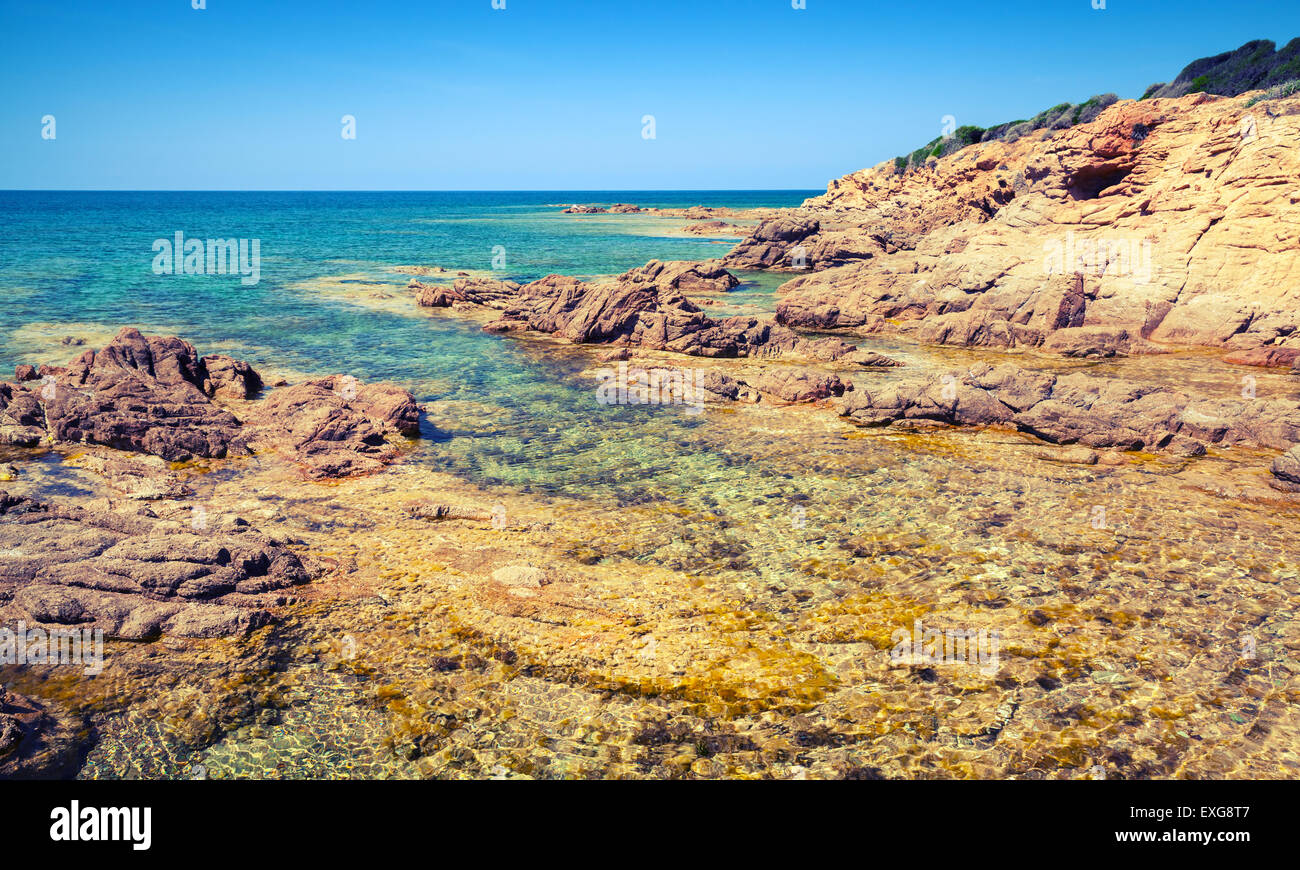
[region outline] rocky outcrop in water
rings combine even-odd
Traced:
[[[352,377],[335,375],[275,390],[252,410],[248,423],[256,428],[255,443],[267,443],[296,461],[308,476],[316,478],[335,478],[377,471],[400,454],[400,446],[392,442],[389,435],[416,436],[419,429],[419,407],[409,392],[389,384],[365,384]]]
[[[707,294],[728,292],[741,284],[718,260],[701,262],[679,261],[664,262],[653,260],[644,266],[629,270],[616,278],[617,283],[632,286],[650,286],[664,294],[674,290],[684,294]]]
[[[101,351],[86,351],[66,367],[40,367],[41,380],[0,385],[0,440],[20,446],[34,446],[44,440],[54,442],[91,443],[156,455],[172,461],[248,452],[241,436],[239,421],[228,411],[214,404],[210,398],[219,390],[248,389],[248,369],[241,370],[225,357],[213,357],[215,378],[191,344],[178,338],[145,337],[138,330],[127,328]]]
[[[100,351],[86,351],[66,367],[42,366],[36,371],[19,370],[15,383],[0,383],[0,442],[30,448],[42,443],[101,445],[177,461],[245,455],[263,444],[282,451],[312,477],[337,477],[376,470],[398,454],[389,437],[418,435],[419,408],[408,391],[385,384],[366,384],[347,376],[334,376],[274,390],[266,400],[248,402],[262,390],[262,379],[249,364],[223,355],[200,356],[190,343],[175,337],[149,337],[127,327]],[[235,402],[227,408],[220,401]]]
[[[1282,365],[1300,345],[1300,148],[1300,95],[1258,102],[1196,94],[1176,99],[1118,102],[1087,123],[1062,131],[1041,131],[1012,142],[983,142],[900,177],[889,163],[833,181],[827,193],[776,219],[765,221],[723,261],[729,266],[809,270],[784,286],[777,321],[796,328],[837,328],[900,333],[924,342],[998,348],[1030,347],[1079,357],[1157,351],[1161,345],[1200,345],[1259,354]]]
[[[853,385],[842,380],[836,375],[813,369],[797,367],[770,367],[754,380],[754,388],[785,403],[804,403],[841,395],[854,389]]]
[[[755,317],[708,318],[684,293],[719,293],[738,285],[738,281],[717,263],[651,263],[605,282],[585,282],[570,276],[552,275],[527,284],[478,278],[459,279],[450,287],[418,287],[417,302],[430,307],[472,306],[499,310],[500,317],[483,327],[491,331],[512,332],[527,330],[560,336],[578,344],[605,344],[675,352],[702,357],[753,357],[794,356],[867,365],[894,364],[877,355],[863,353],[837,338],[808,340],[790,329]]]
[[[237,519],[219,528],[217,519],[196,511],[189,525],[161,519],[148,510],[132,513],[115,511],[100,503],[87,507],[52,505],[0,491],[0,613],[8,626],[19,620],[44,626],[102,630],[109,639],[145,640],[164,634],[191,637],[240,635],[271,620],[268,608],[284,601],[283,591],[310,580],[299,558],[283,544],[261,535]]]
[[[1281,400],[1201,400],[1176,391],[1114,378],[1097,377],[1082,373],[1056,375],[1005,365],[978,365],[961,376],[947,375],[919,381],[862,387],[846,394],[840,403],[841,414],[862,425],[884,425],[907,420],[978,426],[1000,425],[1019,430],[1053,443],[1201,455],[1209,445],[1244,446],[1285,449],[1300,441],[1300,402]],[[1283,473],[1290,473],[1291,465],[1282,464]]]
[[[698,223],[690,224],[683,227],[683,232],[696,235],[710,236],[727,235],[739,235],[744,236],[748,234],[749,230],[732,223],[720,220],[713,220]]]

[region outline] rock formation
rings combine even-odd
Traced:
[[[1182,98],[1116,102],[1092,121],[1061,131],[1041,131],[1014,141],[980,143],[900,177],[888,163],[832,181],[827,193],[780,217],[762,222],[723,262],[731,267],[809,270],[784,286],[777,322],[799,328],[840,328],[901,333],[926,342],[1001,348],[1028,347],[1075,356],[1158,351],[1162,345],[1202,345],[1256,354],[1246,360],[1290,365],[1300,341],[1300,177],[1300,95],[1257,102],[1197,93]]]
[[[250,369],[224,357],[201,358],[189,343],[177,338],[144,337],[138,330],[126,328],[103,351],[86,351],[66,367],[40,367],[41,379],[0,385],[0,441],[21,446],[33,446],[42,441],[98,444],[152,454],[173,461],[246,452],[237,418],[210,400],[218,390],[248,393],[253,390]]]
[[[193,637],[211,637],[244,633],[270,620],[269,606],[281,602],[280,592],[310,579],[298,557],[286,547],[237,522],[229,529],[209,529],[200,513],[189,526],[161,519],[147,510],[136,513],[114,511],[105,506],[69,507],[48,504],[0,492],[0,611],[7,626],[21,619],[30,625],[100,629],[109,639],[145,640],[164,634]]]
[[[1271,472],[1274,477],[1273,485],[1278,489],[1291,492],[1300,492],[1300,446],[1292,448],[1288,451],[1275,459],[1271,467]]]
[[[0,383],[0,442],[29,448],[43,443],[101,445],[177,461],[244,455],[263,445],[282,451],[312,477],[335,477],[376,470],[398,454],[389,437],[418,435],[419,408],[409,392],[384,384],[364,384],[348,376],[336,376],[273,390],[266,399],[249,402],[262,388],[262,379],[247,363],[218,355],[200,357],[192,345],[176,337],[146,337],[136,329],[124,328],[103,350],[85,352],[66,367],[19,367],[14,383]]]
[[[309,477],[334,478],[376,471],[399,454],[399,447],[390,442],[390,434],[415,436],[419,428],[419,407],[409,392],[388,384],[364,384],[351,377],[335,375],[275,390],[253,409],[248,422],[255,428],[254,443],[266,443],[294,459]]]
[[[965,425],[999,425],[1019,430],[1053,443],[1138,450],[1160,450],[1195,456],[1203,454],[1209,445],[1242,446],[1285,449],[1300,441],[1300,402],[1284,400],[1200,400],[1180,392],[1114,378],[1100,378],[1081,373],[1059,375],[1029,371],[1008,363],[995,367],[983,363],[959,377],[950,375],[905,383],[892,382],[880,387],[860,387],[840,400],[841,414],[862,425],[883,425],[906,420]],[[1280,478],[1293,473],[1300,477],[1293,450],[1290,460],[1279,460],[1272,472]]]
[[[839,339],[808,340],[787,328],[756,317],[738,316],[715,320],[705,314],[683,294],[725,292],[740,283],[716,262],[695,264],[651,262],[607,282],[585,282],[573,277],[552,275],[527,284],[478,278],[458,279],[451,287],[417,285],[418,304],[433,307],[469,306],[500,310],[501,316],[483,327],[491,331],[508,332],[527,330],[556,335],[576,343],[605,344],[675,352],[702,357],[756,357],[793,356],[866,365],[893,365],[893,361],[859,351]]]

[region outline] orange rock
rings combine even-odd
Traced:
[[[850,327],[903,333],[938,343],[1076,348],[1075,341],[1047,341],[1056,329],[1092,328],[1123,340],[1113,350],[1153,352],[1154,343],[1223,346],[1240,351],[1266,347],[1277,360],[1300,345],[1300,95],[1245,106],[1251,94],[1229,99],[1196,94],[1180,98],[1117,102],[1090,123],[1059,131],[1038,131],[1013,142],[979,143],[900,176],[891,161],[832,182],[826,194],[756,228],[724,262],[728,265],[788,268],[799,262],[814,270],[785,284],[777,320],[788,325],[813,328]]]

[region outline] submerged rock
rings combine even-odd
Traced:
[[[84,723],[48,707],[43,703],[0,686],[0,779],[26,780],[31,779],[74,778],[81,760],[85,737]]]
[[[749,230],[734,224],[720,220],[715,220],[691,224],[684,226],[682,232],[698,235],[746,235]]]
[[[437,521],[448,520],[462,520],[491,521],[494,517],[492,512],[484,509],[439,503],[416,502],[406,505],[406,513],[415,518]]]
[[[65,461],[68,465],[85,469],[99,476],[113,489],[132,499],[148,500],[167,499],[181,499],[193,494],[193,490],[180,480],[180,476],[169,470],[166,463],[160,458],[151,456],[136,456],[128,454],[106,455],[88,452],[71,457]]]
[[[12,752],[17,746],[23,735],[23,730],[16,716],[6,712],[8,694],[4,687],[0,685],[0,759]]]

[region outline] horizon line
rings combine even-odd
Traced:
[[[606,193],[629,192],[653,193],[730,192],[799,192],[824,189],[820,187],[756,188],[458,188],[436,189],[395,188],[355,189],[309,188],[291,189],[286,188],[248,189],[222,188],[0,188],[0,193],[59,193],[63,192],[92,193],[124,192],[129,193]]]

